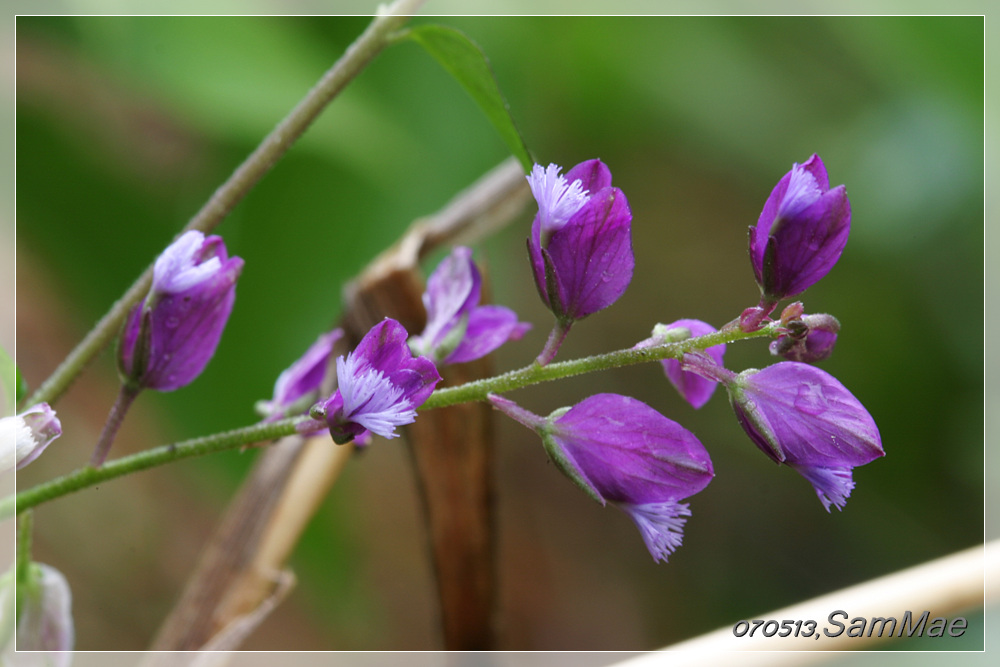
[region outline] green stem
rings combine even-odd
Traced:
[[[31,589],[29,571],[31,566],[31,556],[33,521],[32,512],[26,512],[20,519],[18,527],[18,538],[16,547],[15,566],[15,579],[17,583],[15,597],[15,608],[14,624],[15,628],[22,614],[24,597]]]
[[[15,513],[19,514],[42,503],[124,475],[184,459],[227,450],[254,443],[268,441],[296,433],[296,426],[313,420],[306,416],[300,416],[269,423],[262,423],[239,429],[154,448],[108,462],[99,468],[88,466],[0,500],[0,521]]]
[[[265,423],[151,449],[108,462],[101,469],[89,466],[0,500],[0,520],[43,503],[104,481],[179,460],[275,439],[296,433],[296,427],[314,420],[307,416],[298,416],[270,423]],[[719,344],[775,335],[780,322],[773,322],[757,331],[748,333],[735,329],[724,330],[698,337],[641,348],[633,348],[542,366],[535,364],[493,377],[435,391],[420,408],[429,409],[473,401],[484,401],[489,393],[501,393],[541,382],[602,370],[671,358],[679,359],[687,352],[706,349]]]
[[[207,233],[215,228],[299,138],[325,108],[391,41],[392,36],[422,4],[425,0],[398,0],[377,16],[368,27],[286,117],[274,129],[214,193],[182,231],[197,230]],[[30,406],[43,402],[54,403],[68,388],[74,379],[86,366],[116,335],[131,307],[142,299],[148,291],[152,281],[152,264],[146,270],[23,405]]]
[[[467,383],[459,386],[440,389],[434,392],[420,408],[431,409],[473,401],[484,401],[489,393],[501,393],[546,381],[592,372],[670,358],[679,359],[687,352],[706,349],[716,345],[754,338],[774,336],[779,323],[773,322],[754,332],[744,332],[738,329],[724,330],[677,342],[670,342],[643,348],[630,348],[588,357],[541,366],[536,362],[526,367],[493,377]]]

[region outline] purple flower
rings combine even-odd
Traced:
[[[189,384],[200,374],[214,353],[233,306],[235,295],[235,285],[243,267],[244,261],[237,257],[229,258],[221,236],[206,237],[199,231],[187,231],[162,253],[155,262],[152,286],[143,301],[132,309],[123,328],[118,348],[119,369],[126,383],[135,388],[149,388],[161,391],[171,391]]]
[[[46,403],[40,403],[16,415],[0,419],[0,473],[16,468],[21,469],[36,459],[50,443],[61,435],[62,431],[60,422],[54,410]]]
[[[537,287],[542,299],[561,322],[572,322],[606,308],[623,294],[632,277],[634,266],[630,232],[631,214],[627,200],[620,190],[611,186],[611,175],[608,167],[598,160],[590,160],[574,166],[564,177],[559,175],[559,167],[552,165],[544,169],[538,164],[527,178],[539,207],[528,243],[529,254]]]
[[[737,375],[727,371],[726,383],[737,418],[753,442],[772,460],[792,467],[813,485],[819,498],[827,510],[833,505],[842,510],[853,488],[852,469],[885,455],[877,426],[862,404],[835,378],[814,366],[797,362],[781,362],[760,370],[749,370]]]
[[[843,185],[830,189],[828,176],[822,161],[815,153],[803,164],[796,164],[778,183],[765,203],[756,227],[750,227],[749,252],[756,280],[762,292],[761,306],[769,313],[781,299],[801,293],[828,273],[838,260],[846,244],[850,228],[850,205]]]
[[[519,322],[516,313],[508,308],[493,305],[479,306],[481,291],[481,276],[472,258],[472,250],[466,247],[456,247],[438,266],[428,280],[423,299],[427,314],[427,323],[421,335],[411,337],[409,344],[415,354],[424,355],[438,363],[450,364],[471,361],[485,356],[510,340],[519,340],[532,325]]]
[[[684,399],[697,410],[706,404],[713,394],[717,384],[716,380],[709,379],[683,369],[680,361],[673,359],[665,359],[661,361],[666,376]],[[651,338],[638,344],[636,348],[648,347],[669,342],[676,342],[716,332],[715,328],[703,321],[691,319],[682,319],[667,325],[657,325]],[[726,345],[722,343],[705,349],[703,354],[708,354],[718,365],[722,366]]]
[[[441,378],[434,364],[425,357],[413,357],[407,343],[407,331],[395,320],[386,318],[367,333],[354,351],[337,359],[338,390],[318,409],[329,427],[334,441],[341,444],[362,436],[369,431],[387,438],[396,437],[395,427],[414,422],[416,416],[416,409],[425,401]]]
[[[274,386],[273,396],[270,401],[259,401],[257,410],[266,417],[266,421],[272,421],[292,413],[306,412],[317,397],[328,366],[333,347],[339,339],[343,337],[343,331],[339,328],[321,335],[300,358],[280,374]]]
[[[532,414],[505,398],[491,394],[489,399],[495,407],[538,433],[551,459],[561,471],[589,495],[603,505],[609,502],[622,509],[635,522],[654,560],[665,560],[681,543],[683,526],[690,513],[687,504],[678,502],[704,489],[715,474],[708,453],[693,434],[636,399],[614,394],[598,394],[585,399],[574,407],[557,411],[545,418]]]

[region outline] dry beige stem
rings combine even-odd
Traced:
[[[868,650],[892,648],[889,637],[860,637],[848,637],[846,631],[835,638],[822,635],[824,625],[836,633],[836,628],[827,623],[827,617],[836,610],[844,610],[848,616],[840,621],[850,627],[853,618],[896,618],[898,622],[907,609],[914,614],[914,620],[927,610],[930,618],[941,617],[951,620],[966,612],[981,610],[984,604],[995,603],[1000,592],[1000,539],[788,607],[754,616],[761,619],[817,620],[820,637],[765,637],[759,633],[753,637],[735,637],[732,625],[668,647],[662,650],[617,663],[611,667],[701,667],[737,661],[739,665],[797,665],[814,664],[845,650]]]

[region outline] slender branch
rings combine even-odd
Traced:
[[[100,468],[86,467],[0,500],[0,520],[45,502],[80,490],[96,483],[179,460],[278,438],[296,433],[296,427],[312,421],[307,415],[269,423],[263,423],[222,433],[155,448],[109,462]],[[706,349],[719,344],[774,335],[781,323],[773,322],[757,331],[748,333],[735,329],[719,331],[682,341],[641,348],[630,348],[584,358],[541,366],[535,363],[529,366],[493,377],[435,391],[422,406],[420,410],[484,400],[489,393],[500,393],[538,383],[585,373],[671,358],[679,359],[687,352]]]
[[[391,37],[426,0],[398,0],[375,18],[369,26],[296,106],[272,131],[217,190],[182,230],[211,231],[221,222],[307,129],[323,110],[391,41]],[[43,402],[54,403],[68,388],[73,380],[85,367],[115,336],[131,307],[140,301],[148,291],[152,280],[152,264],[145,271],[24,404],[28,406]]]
[[[15,512],[19,514],[42,503],[121,476],[180,460],[231,449],[254,443],[273,440],[296,432],[296,425],[312,421],[307,417],[300,416],[269,423],[264,423],[154,448],[107,462],[100,468],[88,466],[0,500],[0,521]]]
[[[644,348],[630,348],[573,360],[553,363],[543,366],[537,363],[493,377],[435,391],[420,408],[431,409],[465,402],[486,400],[488,393],[501,393],[539,383],[595,371],[632,365],[671,358],[680,359],[684,353],[703,349],[724,343],[774,335],[779,323],[773,322],[757,331],[748,333],[738,329],[724,330],[677,342],[671,342]]]

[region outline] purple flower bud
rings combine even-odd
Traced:
[[[748,370],[738,375],[732,374],[727,383],[732,404],[741,425],[756,445],[775,462],[789,465],[812,483],[820,500],[829,512],[831,505],[842,509],[853,488],[852,469],[885,455],[876,423],[859,401],[836,378],[813,366],[796,362],[781,362],[760,370]]]
[[[665,359],[660,362],[667,377],[684,399],[697,410],[706,404],[713,394],[717,385],[716,381],[683,369],[680,361],[673,359]],[[684,340],[716,332],[717,330],[709,324],[699,320],[683,319],[668,325],[657,325],[653,333],[653,337],[635,346],[637,348]],[[726,347],[724,343],[707,348],[703,353],[710,355],[716,364],[722,365]]]
[[[367,333],[354,351],[337,359],[338,390],[321,406],[319,411],[329,427],[334,441],[343,444],[370,431],[387,438],[397,437],[395,427],[413,422],[416,417],[416,409],[425,401],[441,378],[433,362],[422,356],[414,358],[407,344],[407,332],[397,321],[386,318]]]
[[[258,402],[257,410],[266,417],[266,421],[273,421],[293,413],[304,413],[317,397],[328,366],[333,347],[339,339],[343,337],[343,331],[339,328],[321,335],[300,358],[280,374],[274,386],[273,396],[271,400]]]
[[[71,610],[71,592],[65,577],[53,567],[38,563],[31,563],[28,568],[28,578],[20,592],[21,610],[16,625],[16,655],[14,641],[8,642],[0,654],[0,665],[51,665],[55,667],[68,667],[71,663],[74,640],[74,628]],[[0,627],[13,629],[15,625],[13,613],[15,611],[13,570],[6,574],[0,587]],[[27,654],[23,651],[36,651],[41,653]],[[33,659],[25,658],[21,661],[23,656],[33,656]]]
[[[560,470],[589,495],[603,505],[610,502],[624,511],[636,524],[654,560],[665,560],[681,543],[683,526],[690,513],[687,504],[679,501],[697,493],[707,486],[714,474],[708,453],[693,434],[635,398],[613,394],[600,394],[587,398],[572,408],[555,411],[547,419],[533,414],[502,397],[490,394],[489,399],[494,406],[539,434],[550,457]]]
[[[811,363],[828,358],[831,354],[836,342],[840,326],[836,318],[827,314],[816,314],[790,320],[785,325],[787,331],[770,344],[769,348],[772,355],[781,356],[791,361]]]
[[[119,370],[127,383],[137,388],[149,388],[161,391],[171,391],[189,384],[200,374],[214,353],[234,304],[236,283],[245,262],[239,257],[229,258],[221,236],[206,237],[199,231],[187,231],[163,252],[155,262],[152,285],[143,302],[132,309],[124,325],[118,347]]]
[[[826,275],[838,260],[847,242],[851,216],[850,205],[843,185],[830,189],[828,176],[821,159],[815,153],[803,164],[796,164],[777,184],[765,204],[756,227],[750,227],[749,252],[756,280],[762,292],[761,305],[769,313],[780,300],[800,293]]]
[[[460,363],[475,360],[488,354],[510,340],[519,340],[532,325],[519,322],[515,312],[502,306],[479,306],[481,291],[481,276],[471,256],[473,251],[466,247],[456,247],[438,266],[428,280],[423,299],[427,314],[427,323],[421,335],[411,337],[409,344],[415,354],[424,355],[439,363]]]
[[[738,319],[740,330],[748,333],[760,330],[770,320],[769,315],[773,310],[773,306],[769,305],[766,308],[757,306],[746,308],[741,314]]]
[[[0,445],[3,449],[0,453],[0,474],[15,468],[21,469],[36,459],[54,439],[58,438],[62,432],[61,425],[54,410],[46,403],[40,403],[17,415],[0,419]]]
[[[800,300],[787,305],[782,311],[780,318],[780,322],[784,325],[786,325],[793,320],[800,319],[804,313],[804,305]]]
[[[622,295],[630,282],[634,267],[630,230],[631,214],[627,200],[620,190],[611,186],[611,173],[598,159],[576,165],[565,177],[558,175],[559,168],[552,164],[544,171],[538,164],[527,178],[540,208],[527,243],[536,284],[542,299],[560,321],[571,322],[606,308]]]

